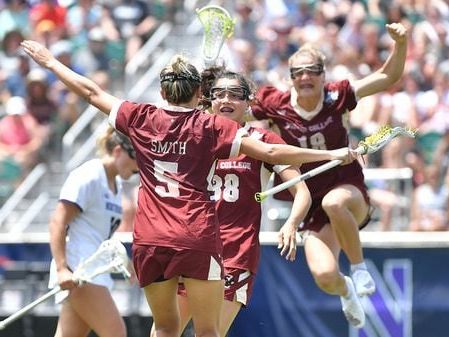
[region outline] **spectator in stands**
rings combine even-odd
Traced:
[[[256,1],[249,0],[239,0],[234,2],[234,4],[236,15],[236,22],[233,37],[239,39],[247,40],[248,41],[257,48],[260,44],[260,41],[256,34],[257,30],[258,23],[260,11],[257,9],[257,5]]]
[[[26,97],[27,93],[26,91],[27,83],[27,77],[30,71],[30,60],[28,56],[23,53],[19,53],[17,56],[18,63],[17,70],[7,76],[5,80],[5,87],[7,96],[17,96]]]
[[[40,151],[46,140],[47,136],[45,129],[41,127],[29,113],[25,101],[23,97],[15,96],[8,99],[5,106],[6,116],[0,120],[0,160],[7,160],[12,161],[19,166],[24,174],[28,173],[34,166],[38,162]]]
[[[110,238],[119,225],[122,214],[121,199],[122,186],[119,178],[127,179],[137,172],[135,153],[129,139],[110,127],[98,140],[99,158],[88,161],[71,172],[62,187],[57,205],[49,223],[50,245],[53,258],[51,265],[49,287],[59,286],[66,291],[57,294],[56,301],[62,304],[55,336],[87,336],[92,329],[99,336],[126,336],[125,324],[110,293],[113,283],[111,274],[101,274],[91,281],[80,286],[73,279],[73,272],[81,262],[94,253],[103,241]]]
[[[272,165],[244,156],[239,156],[237,160],[218,160],[214,176],[208,189],[213,191],[220,228],[221,237],[223,244],[223,260],[225,276],[225,287],[224,300],[220,320],[220,336],[225,336],[241,308],[247,305],[251,296],[258,265],[260,250],[259,235],[262,212],[261,204],[257,203],[253,197],[257,192],[264,190],[270,174],[274,171],[278,173],[284,181],[292,179],[299,175],[297,168],[277,165]],[[280,137],[271,131],[252,127],[245,122],[245,118],[254,94],[253,86],[243,75],[227,71],[221,67],[212,67],[202,72],[202,89],[205,102],[201,105],[206,109],[209,105],[212,113],[234,120],[247,130],[250,137],[255,137],[267,143],[285,143]],[[311,201],[310,194],[305,183],[301,182],[291,187],[290,191],[294,198],[293,206],[289,217],[279,233],[279,246],[282,250],[281,255],[286,255],[286,259],[294,261],[296,252],[296,236],[290,234],[296,232],[310,206]],[[184,328],[191,316],[185,293],[185,289],[181,289],[181,294],[178,298],[181,316],[181,327]]]
[[[29,11],[26,0],[5,0],[6,7],[0,10],[0,22],[2,23],[0,26],[0,40],[2,40],[7,32],[15,30],[19,30],[23,35],[28,36],[31,31],[31,27],[29,19]]]
[[[134,221],[133,261],[137,276],[152,312],[157,336],[179,336],[179,313],[176,298],[179,275],[183,278],[196,332],[198,336],[219,337],[218,325],[223,296],[223,268],[221,256],[222,245],[214,206],[207,191],[207,183],[211,168],[216,160],[236,157],[241,153],[271,163],[298,165],[306,161],[340,159],[349,164],[356,157],[346,148],[330,151],[303,149],[283,144],[267,144],[251,137],[245,137],[246,131],[236,123],[220,116],[205,114],[197,109],[201,79],[196,68],[178,55],[160,72],[161,94],[168,104],[163,107],[122,100],[105,92],[89,79],[75,73],[54,58],[46,48],[37,42],[27,40],[21,43],[24,49],[37,63],[53,72],[73,91],[109,116],[110,123],[117,129],[130,137],[136,152],[142,184],[139,190],[139,210]]]
[[[413,194],[413,198],[411,208],[411,215],[410,230],[415,231],[445,231],[448,229],[449,221],[449,193],[448,182],[449,174],[447,173],[441,178],[440,168],[441,169],[439,165],[428,165],[425,170],[425,182],[416,188]]]
[[[110,72],[112,66],[111,61],[107,52],[107,41],[106,36],[100,27],[94,27],[89,31],[88,36],[88,43],[84,46],[79,48],[75,53],[74,59],[76,59],[78,64],[82,64],[84,69],[86,73],[91,73],[98,70]]]
[[[6,77],[12,74],[18,69],[19,62],[17,55],[18,56],[20,48],[20,43],[24,38],[23,34],[18,30],[14,30],[6,33],[6,34],[1,43],[2,50],[0,50],[0,67],[1,71],[5,73]]]
[[[308,148],[333,149],[348,144],[347,114],[357,105],[357,100],[384,90],[399,80],[402,74],[406,57],[407,45],[406,28],[400,24],[395,23],[386,26],[391,37],[395,41],[394,48],[384,65],[380,69],[360,80],[351,83],[347,80],[325,84],[324,54],[309,45],[302,46],[290,59],[290,71],[293,88],[289,91],[282,92],[272,87],[262,87],[257,94],[258,104],[252,107],[253,116],[258,119],[270,119],[279,127],[282,138],[288,143]],[[306,181],[312,194],[313,204],[303,226],[304,246],[308,265],[318,286],[327,293],[340,296],[344,313],[351,324],[357,327],[363,326],[364,318],[355,316],[354,307],[347,301],[356,291],[359,296],[372,294],[375,290],[375,284],[365,265],[358,231],[368,223],[370,216],[370,205],[362,169],[357,161],[348,166],[336,168]],[[338,256],[342,248],[351,263],[351,278],[340,273]],[[305,172],[319,165],[319,163],[313,163],[302,166]],[[284,194],[283,198],[290,197]]]
[[[31,7],[29,16],[33,30],[39,27],[43,23],[45,23],[52,26],[53,33],[57,39],[57,40],[62,39],[66,36],[67,32],[67,28],[66,19],[67,12],[66,8],[62,6],[55,0],[39,0]]]
[[[50,96],[48,80],[47,74],[44,70],[36,68],[36,69],[31,70],[27,76],[27,104],[29,112],[36,120],[39,124],[49,126],[52,121],[56,119],[58,109],[55,103]]]
[[[116,24],[116,28],[120,32],[121,38],[125,41],[126,51],[125,60],[129,61],[151,35],[159,23],[157,19],[151,15],[149,6],[146,1],[138,0],[117,0],[107,4],[112,21]]]
[[[88,34],[92,28],[101,26],[103,14],[103,8],[99,3],[93,0],[81,0],[77,1],[73,1],[72,5],[68,7],[66,19],[68,36],[74,45],[75,49],[80,48],[85,48],[88,40]]]

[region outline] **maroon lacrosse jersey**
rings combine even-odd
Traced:
[[[215,203],[210,197],[211,193],[208,189],[208,181],[213,175],[214,162],[219,159],[225,159],[238,156],[241,140],[240,136],[247,133],[239,124],[223,117],[209,114],[202,111],[171,106],[160,108],[150,104],[137,104],[126,101],[112,110],[109,118],[112,125],[121,132],[129,136],[136,152],[141,181],[138,197],[138,205],[134,225],[133,239],[136,244],[161,246],[196,250],[213,253],[221,252],[221,244],[218,220],[216,216]]]
[[[290,91],[282,92],[273,87],[262,87],[258,92],[257,96],[259,104],[251,108],[255,119],[270,119],[279,127],[282,138],[289,144],[306,148],[323,149],[332,150],[348,146],[349,111],[354,109],[357,103],[354,91],[347,79],[339,82],[327,83],[324,88],[324,92],[319,113],[309,120],[302,118],[293,106],[297,106],[296,100],[292,101],[292,95]],[[348,183],[357,186],[362,192],[366,189],[362,169],[359,162],[355,161],[350,164],[334,168],[307,180],[306,182],[313,199],[322,197],[335,186]],[[300,166],[303,174],[325,162],[314,162]],[[285,191],[277,195],[278,199],[291,200],[291,195]],[[280,183],[278,177],[276,184]]]
[[[278,173],[288,166],[273,166],[241,154],[238,158],[218,161],[215,168],[215,174],[208,189],[214,192],[213,198],[217,201],[217,210],[223,244],[223,256],[225,268],[236,268],[249,270],[253,273],[256,273],[260,252],[258,235],[260,230],[261,214],[261,204],[255,201],[254,194],[264,189],[273,170]],[[280,144],[286,144],[277,134],[263,129],[247,127],[248,133],[252,137],[267,143]]]

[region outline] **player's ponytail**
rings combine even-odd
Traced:
[[[190,102],[194,96],[201,83],[201,77],[197,69],[191,64],[181,55],[175,55],[167,66],[160,72],[160,78],[161,88],[165,96],[165,98],[169,103],[178,104]]]

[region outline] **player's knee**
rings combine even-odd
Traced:
[[[322,271],[318,272],[314,272],[313,275],[315,282],[320,289],[328,293],[333,293],[335,289],[337,284],[338,278],[334,272],[330,271]]]
[[[322,201],[322,207],[328,215],[335,214],[341,211],[344,206],[344,200],[330,197],[326,198],[325,196]]]

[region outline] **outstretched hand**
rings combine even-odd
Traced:
[[[407,36],[407,29],[400,23],[392,23],[390,24],[386,24],[386,27],[388,32],[392,39],[398,43],[402,43],[406,42]]]
[[[35,41],[29,40],[25,40],[21,42],[21,45],[26,54],[27,54],[37,63],[41,66],[45,68],[49,68],[51,63],[56,59],[54,57],[46,47],[39,43]]]
[[[296,225],[287,221],[280,230],[278,234],[278,246],[277,248],[281,250],[280,255],[285,257],[288,260],[293,262],[295,260],[296,256],[297,243],[296,239],[297,227]]]

